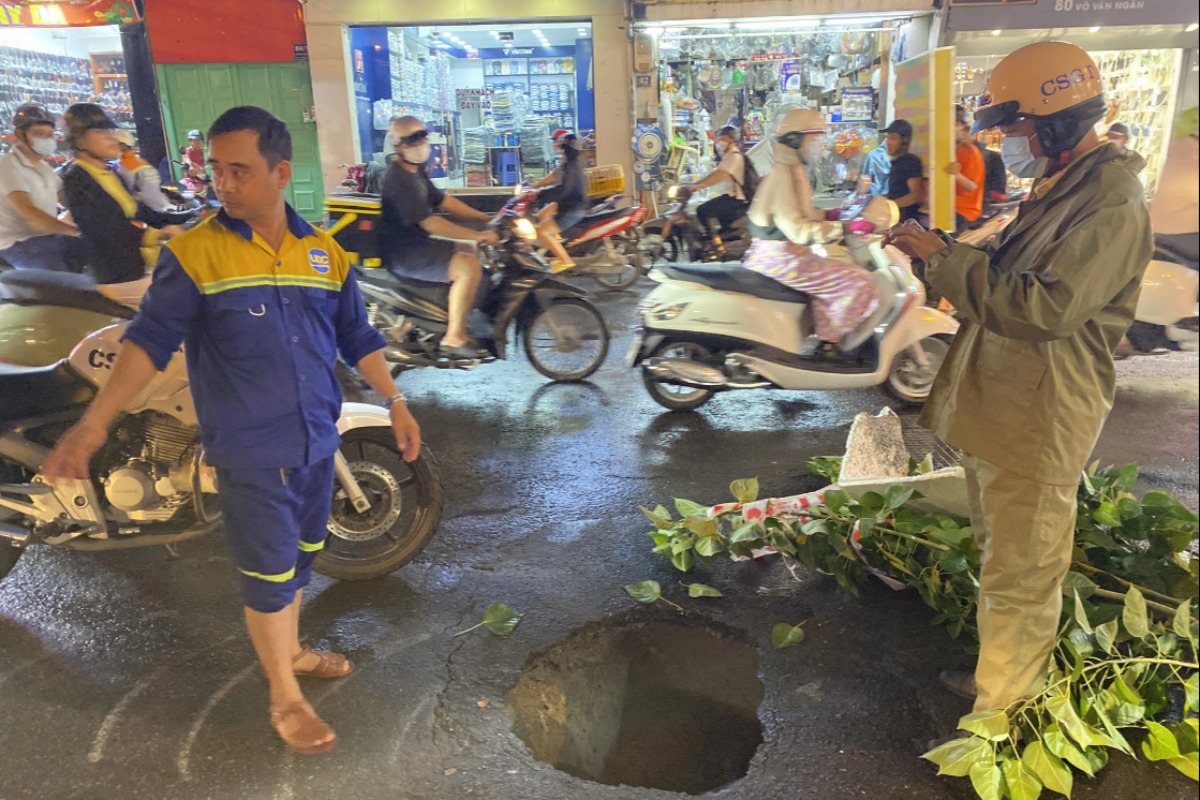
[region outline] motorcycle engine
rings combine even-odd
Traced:
[[[191,498],[192,459],[197,442],[197,431],[164,414],[145,412],[126,420],[116,433],[116,438],[123,446],[123,463],[110,471],[103,480],[106,498],[111,505],[134,521],[161,522],[172,518],[180,506],[187,504]]]

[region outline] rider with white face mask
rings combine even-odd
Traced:
[[[381,198],[382,208],[379,241],[385,266],[398,276],[425,281],[450,284],[447,331],[441,342],[441,352],[447,356],[470,357],[478,352],[468,336],[467,321],[482,274],[481,264],[473,248],[461,250],[454,242],[495,243],[499,239],[493,230],[475,230],[458,225],[434,212],[441,210],[458,219],[486,223],[491,217],[442,192],[428,178],[425,167],[432,154],[425,123],[411,115],[392,119],[386,139],[397,154],[384,179]]]
[[[757,190],[749,214],[752,243],[743,262],[743,267],[775,279],[793,289],[811,295],[817,337],[805,348],[816,357],[837,358],[842,355],[838,343],[872,313],[878,304],[874,278],[866,271],[851,263],[839,262],[819,257],[810,250],[809,245],[828,243],[843,236],[842,222],[828,221],[813,206],[812,191],[806,166],[819,162],[824,153],[825,121],[818,111],[798,109],[785,114],[776,126],[772,150],[774,166]]]
[[[17,109],[11,122],[16,141],[10,152],[0,157],[0,257],[16,268],[80,272],[86,261],[87,249],[75,225],[58,219],[57,212],[62,192],[62,181],[45,159],[54,155],[57,149],[55,117],[38,104],[28,102]]]

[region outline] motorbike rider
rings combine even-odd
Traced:
[[[182,232],[171,216],[145,207],[132,196],[108,163],[120,157],[120,145],[116,134],[118,126],[99,105],[81,102],[68,108],[64,118],[66,129],[64,140],[74,153],[74,161],[62,177],[66,203],[88,247],[89,272],[97,284],[110,285],[109,291],[120,295],[118,302],[134,304],[145,288],[147,267],[156,262],[160,243]]]
[[[576,134],[566,131],[557,131],[553,146],[561,161],[556,169],[534,184],[536,188],[551,186],[540,193],[538,202],[543,203],[537,213],[539,241],[554,255],[550,265],[556,271],[562,271],[576,266],[562,243],[561,231],[568,229],[579,223],[586,215],[589,207],[586,175],[581,158],[582,142]]]
[[[746,214],[749,204],[744,190],[746,159],[740,150],[738,129],[733,126],[725,126],[716,131],[715,146],[720,162],[709,174],[685,187],[689,194],[709,187],[721,187],[721,193],[698,206],[696,210],[697,218],[712,243],[712,250],[709,257],[719,261],[726,251],[721,236],[721,232],[728,232],[734,223]],[[719,230],[714,233],[711,225],[715,218],[719,224]]]
[[[474,249],[458,249],[452,240],[480,243],[497,243],[498,237],[494,230],[478,231],[458,225],[434,213],[441,210],[458,219],[489,223],[491,217],[446,194],[433,185],[424,169],[431,153],[426,124],[413,116],[400,116],[391,121],[386,139],[397,154],[384,179],[381,197],[382,213],[379,234],[380,249],[385,266],[396,275],[418,280],[450,284],[447,329],[439,348],[447,356],[473,357],[479,351],[468,335],[467,322],[482,275],[482,267]]]
[[[1003,152],[1010,172],[1035,182],[1000,248],[991,254],[906,221],[887,237],[900,250],[927,263],[927,278],[956,308],[962,325],[932,390],[920,422],[963,453],[974,535],[983,553],[977,615],[981,646],[975,674],[943,672],[942,681],[954,692],[975,698],[975,711],[1002,709],[1042,689],[1059,629],[1063,582],[1073,555],[1078,481],[1113,403],[1116,376],[1113,352],[1134,318],[1142,275],[1153,253],[1149,216],[1139,175],[1144,158],[1117,145],[1103,143],[1093,126],[1105,115],[1103,79],[1093,59],[1077,45],[1050,40],[1022,47],[1004,58],[993,70],[973,128],[977,131],[998,127],[1004,132]]]
[[[183,342],[206,460],[216,468],[223,527],[236,565],[249,634],[269,684],[271,725],[287,745],[304,756],[332,748],[336,736],[305,699],[296,676],[333,679],[349,675],[354,666],[344,655],[302,647],[297,636],[301,601],[315,558],[327,539],[341,399],[333,369],[338,355],[353,365],[385,401],[398,450],[407,462],[418,458],[421,432],[392,380],[383,353],[385,340],[371,326],[348,259],[331,236],[303,221],[285,201],[283,191],[291,177],[292,138],[283,122],[259,107],[238,107],[223,113],[210,128],[212,173],[224,210],[164,247],[149,291],[136,319],[128,326],[110,377],[76,426],[66,433],[42,465],[45,479],[89,479],[89,459],[105,444],[112,423],[170,361]]]
[[[205,140],[201,131],[194,129],[187,133],[188,145],[180,149],[184,171],[183,181],[186,188],[198,195],[206,191],[210,184],[205,153]]]
[[[27,103],[18,107],[11,121],[15,140],[11,151],[0,157],[0,257],[16,268],[80,272],[86,264],[87,249],[76,226],[57,217],[63,182],[45,159],[55,154],[57,149],[55,117],[37,103]]]
[[[136,138],[132,131],[120,128],[115,135],[121,149],[121,156],[118,162],[117,171],[130,193],[141,203],[151,210],[166,213],[170,208],[162,189],[161,180],[157,170],[140,156],[136,147]]]
[[[831,242],[843,235],[842,223],[826,220],[813,206],[812,191],[806,164],[815,164],[823,157],[825,120],[818,111],[798,108],[785,114],[776,125],[772,145],[774,167],[758,189],[749,211],[751,242],[742,266],[811,296],[817,336],[807,344],[807,354],[833,359],[844,355],[838,344],[874,311],[879,302],[874,278],[855,264],[834,261],[813,255],[808,245]]]

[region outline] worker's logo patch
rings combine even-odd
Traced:
[[[329,255],[324,249],[314,248],[309,250],[308,257],[309,263],[313,270],[319,274],[327,274],[330,270],[331,259]]]

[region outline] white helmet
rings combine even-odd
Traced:
[[[131,149],[136,146],[136,139],[134,133],[127,129],[118,129],[115,135],[120,144]]]
[[[816,112],[810,108],[795,108],[782,116],[775,124],[775,141],[784,144],[790,144],[783,139],[792,138],[798,143],[799,139],[791,134],[820,133],[826,132],[826,122],[820,112]]]

